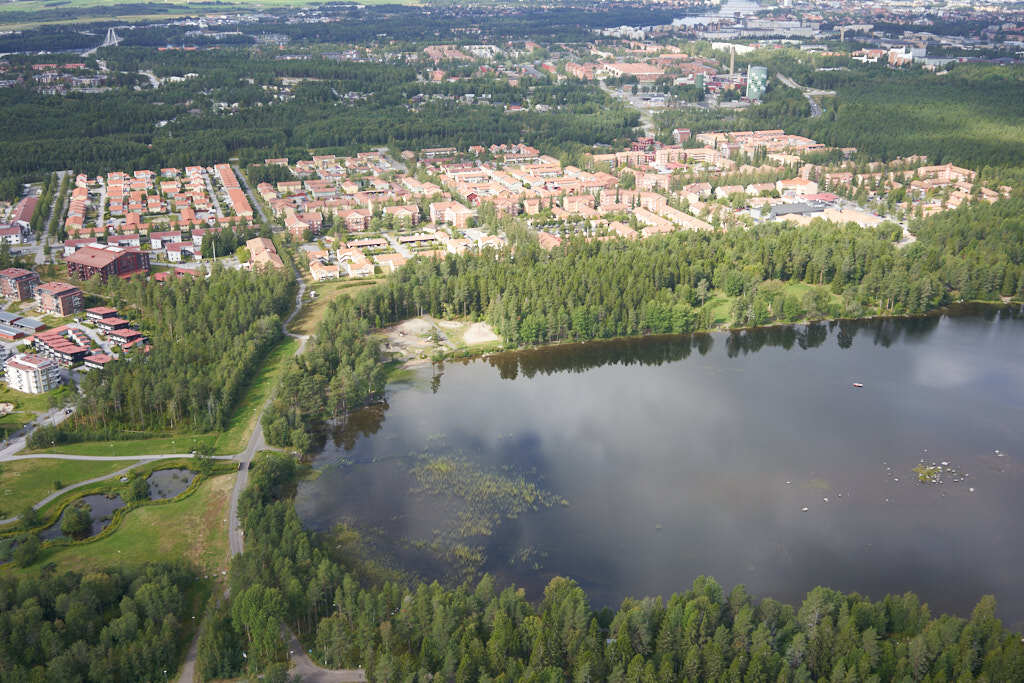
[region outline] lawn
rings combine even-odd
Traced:
[[[45,314],[39,319],[49,327],[51,328],[69,324],[75,321],[76,316],[59,316],[52,314]]]
[[[31,421],[37,416],[33,413],[15,412],[0,417],[0,437],[4,437],[17,431],[26,424]]]
[[[317,292],[317,297],[311,300],[307,299],[303,304],[303,308],[292,322],[289,329],[296,334],[313,334],[326,312],[328,304],[342,294],[351,294],[377,284],[377,280],[337,280],[310,284],[309,290]]]
[[[46,549],[33,567],[41,567],[53,561],[60,570],[85,570],[114,565],[139,564],[155,561],[175,561],[183,558],[196,566],[202,575],[220,574],[228,565],[228,544],[227,521],[231,490],[235,479],[234,473],[213,477],[203,482],[196,492],[182,500],[167,504],[142,506],[126,514],[117,531],[95,542]]]
[[[77,443],[65,444],[34,451],[24,450],[22,454],[30,454],[34,452],[61,453],[94,456],[139,456],[159,454],[189,454],[193,449],[211,451],[217,438],[217,434],[183,435],[156,437],[143,439]]]
[[[735,297],[731,297],[719,290],[715,290],[708,301],[712,315],[711,323],[714,328],[723,325],[728,324],[731,316],[731,308]]]
[[[59,481],[63,486],[112,473],[127,466],[132,463],[107,461],[85,461],[38,459],[27,458],[0,463],[0,517],[14,516],[28,505],[35,503],[56,490],[55,482]]]
[[[13,390],[5,384],[0,383],[0,402],[9,402],[14,404],[15,410],[26,412],[44,412],[51,407],[51,399],[57,406],[71,399],[71,388],[63,386],[43,394],[28,394]]]
[[[263,405],[270,391],[276,384],[287,359],[294,355],[300,341],[287,336],[272,350],[267,355],[259,371],[246,387],[227,430],[216,437],[213,448],[216,455],[232,455],[238,453],[244,449]]]

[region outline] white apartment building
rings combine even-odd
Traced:
[[[5,374],[7,383],[12,389],[26,393],[39,394],[55,388],[60,384],[59,366],[55,361],[35,354],[27,354],[21,353],[13,356],[4,363]]]

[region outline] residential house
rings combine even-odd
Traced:
[[[153,232],[149,233],[150,247],[153,251],[163,249],[167,243],[180,243],[183,239],[181,231],[161,231],[159,232]]]
[[[40,285],[40,278],[37,273],[25,269],[12,267],[0,270],[0,295],[20,302],[34,297],[36,288]]]
[[[167,258],[169,262],[178,263],[193,258],[200,252],[191,240],[185,242],[172,242],[167,244],[166,249]]]
[[[78,287],[62,282],[48,282],[38,286],[36,292],[37,307],[44,312],[62,316],[68,316],[83,310],[84,295]]]
[[[12,389],[25,393],[40,394],[55,388],[60,384],[59,366],[52,360],[39,355],[21,353],[8,358],[4,364],[6,382]]]
[[[284,264],[281,258],[277,252],[275,246],[271,240],[263,237],[257,237],[247,241],[246,246],[250,253],[250,258],[249,265],[250,269],[272,268],[277,269],[284,269]]]
[[[0,227],[0,243],[5,243],[13,245],[21,244],[23,235],[21,227],[14,225],[16,226]]]
[[[111,275],[126,278],[136,273],[149,272],[150,263],[149,254],[138,249],[96,244],[90,244],[80,248],[67,258],[68,273],[82,280],[87,280],[94,275],[99,275],[104,282]]]
[[[400,254],[394,253],[389,254],[381,254],[374,256],[374,259],[384,272],[390,273],[396,270],[407,262],[406,258]]]
[[[341,273],[341,266],[334,264],[326,264],[322,261],[318,259],[312,259],[309,264],[310,275],[314,281],[321,281],[340,278]]]

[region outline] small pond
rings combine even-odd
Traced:
[[[185,468],[176,468],[159,470],[152,472],[147,479],[149,490],[149,496],[151,500],[161,500],[173,498],[184,492],[195,478],[195,473]]]
[[[94,536],[101,532],[110,522],[115,511],[125,506],[125,502],[120,496],[116,496],[108,498],[106,494],[93,494],[82,498],[74,504],[85,504],[89,506],[92,523],[90,536]],[[66,513],[66,508],[60,518],[52,525],[41,531],[39,535],[41,540],[53,540],[64,536],[61,530],[61,524]]]

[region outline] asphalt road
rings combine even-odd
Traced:
[[[348,669],[334,670],[323,668],[312,662],[308,655],[302,648],[301,644],[293,633],[289,632],[290,639],[289,643],[290,657],[292,667],[289,673],[295,677],[299,677],[302,683],[361,683],[367,681],[365,671],[361,669]]]
[[[815,97],[822,96],[830,96],[835,95],[835,91],[820,90],[801,86],[790,78],[782,73],[777,73],[777,76],[782,83],[788,87],[800,90],[807,100],[810,106],[811,112],[811,118],[816,118],[822,116],[823,110]]]

